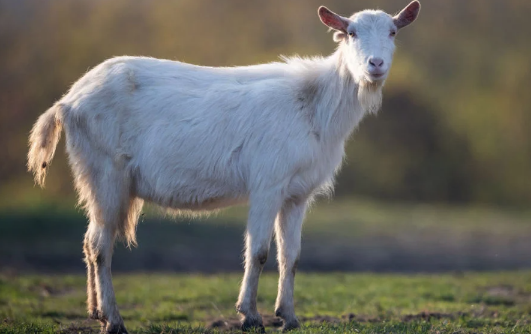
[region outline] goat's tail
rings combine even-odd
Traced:
[[[35,181],[39,186],[44,187],[44,183],[46,175],[47,169],[51,163],[59,140],[61,135],[61,131],[63,126],[62,119],[62,107],[60,104],[56,104],[42,114],[38,119],[31,131],[29,138],[29,144],[30,148],[28,154],[28,159],[27,166],[29,171],[33,172]]]

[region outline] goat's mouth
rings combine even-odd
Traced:
[[[365,75],[368,81],[373,82],[379,82],[384,80],[387,76],[387,71],[375,71],[373,72],[366,72]]]

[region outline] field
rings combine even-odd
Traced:
[[[304,325],[301,329],[292,333],[531,333],[531,272],[512,271],[495,273],[459,273],[439,275],[361,274],[345,274],[341,273],[319,274],[303,273],[297,276],[296,297],[296,310]],[[155,274],[131,274],[115,276],[117,299],[126,324],[131,333],[170,333],[237,332],[237,317],[234,310],[240,276],[236,274],[206,275]],[[82,275],[11,276],[5,273],[0,280],[0,318],[4,320],[0,327],[1,333],[97,333],[99,329],[97,322],[86,320],[85,312],[84,279]],[[269,273],[264,276],[260,284],[258,304],[268,332],[276,331],[281,322],[272,316],[276,291],[276,274]]]
[[[531,272],[518,269],[531,267],[531,224],[531,212],[491,208],[376,202],[353,198],[319,203],[308,215],[304,228],[302,255],[296,280],[296,310],[303,325],[301,333],[531,333]],[[119,306],[130,333],[170,333],[237,332],[238,320],[234,307],[241,277],[241,260],[242,236],[245,226],[245,209],[233,209],[209,218],[168,220],[147,208],[138,228],[139,247],[130,250],[118,243],[113,260],[114,282]],[[3,208],[0,214],[0,333],[99,333],[99,323],[87,320],[85,309],[85,282],[81,248],[86,222],[84,217],[68,203],[63,207],[40,205],[23,210]],[[273,248],[260,284],[258,305],[269,333],[275,331],[282,325],[273,315],[277,281]]]

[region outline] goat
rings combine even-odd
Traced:
[[[267,257],[273,232],[276,238],[280,276],[275,314],[284,320],[284,331],[299,327],[293,302],[294,277],[300,253],[302,224],[308,205],[316,195],[332,189],[334,176],[343,161],[345,141],[366,113],[374,113],[380,108],[383,86],[389,72],[395,47],[394,38],[398,30],[414,22],[420,10],[419,1],[413,1],[395,16],[376,10],[364,10],[346,19],[321,6],[317,13],[324,24],[335,31],[334,40],[339,43],[336,52],[325,58],[283,58],[283,62],[228,68],[204,67],[173,61],[142,57],[116,57],[99,64],[75,83],[68,93],[37,119],[29,137],[28,169],[34,173],[36,183],[42,187],[63,127],[66,134],[66,149],[80,203],[85,207],[89,222],[84,239],[84,251],[88,277],[87,286],[89,317],[100,320],[104,333],[127,333],[117,307],[111,277],[111,261],[114,241],[121,236],[131,245],[136,244],[136,225],[144,200],[183,213],[214,210],[241,203],[250,205],[245,240],[245,271],[236,308],[242,317],[242,330],[264,327],[256,305],[258,280]]]

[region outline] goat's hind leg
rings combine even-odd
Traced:
[[[114,243],[118,235],[125,236],[129,242],[134,242],[134,233],[137,217],[141,207],[140,202],[131,198],[128,188],[122,183],[123,177],[113,170],[108,170],[100,182],[90,184],[95,187],[90,191],[93,195],[87,205],[90,221],[85,239],[88,258],[88,284],[88,300],[90,311],[96,306],[96,316],[101,321],[103,326],[102,330],[108,333],[127,333],[116,303],[111,273],[111,266]],[[94,287],[96,297],[94,301]]]
[[[85,257],[85,261],[87,268],[87,309],[89,318],[96,320],[100,319],[100,316],[98,312],[97,295],[95,281],[95,267],[93,261],[92,251],[89,239],[89,233],[87,232],[85,236],[83,248],[84,253]]]
[[[93,270],[93,287],[95,287],[96,301],[96,318],[102,322],[102,332],[111,333],[127,333],[120,314],[117,307],[112,281],[111,270],[111,265],[113,249],[116,236],[116,227],[111,224],[103,224],[91,221],[87,234],[90,246],[92,270]],[[94,293],[88,295],[89,307],[93,299]],[[90,285],[90,275],[89,277],[89,283]],[[89,293],[91,292],[89,285]]]

